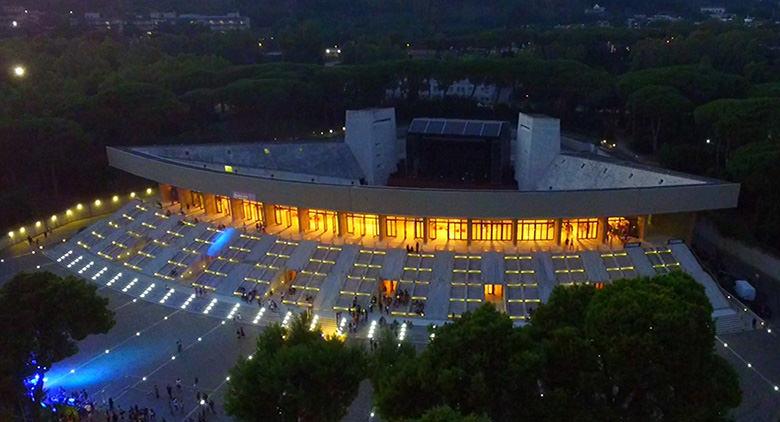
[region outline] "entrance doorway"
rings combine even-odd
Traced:
[[[336,212],[323,210],[309,209],[308,212],[308,230],[313,232],[338,234],[338,218]]]

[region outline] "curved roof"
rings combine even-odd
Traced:
[[[252,193],[260,200],[275,204],[377,214],[443,217],[505,218],[542,218],[631,215],[684,212],[736,207],[739,193],[739,184],[693,178],[688,183],[609,187],[577,187],[573,189],[523,191],[407,188],[338,183],[305,179],[283,179],[253,174],[229,172],[217,167],[150,154],[144,149],[130,149],[108,147],[107,151],[110,165],[141,177],[161,183],[232,197],[240,193]],[[344,162],[342,157],[333,164]]]
[[[228,144],[169,145],[134,148],[134,151],[150,156],[191,165],[203,166],[217,170],[224,170],[224,165],[231,166],[234,173],[245,174],[282,179],[331,183],[356,184],[364,177],[361,169],[347,145],[341,141],[319,140],[270,142],[256,143]],[[309,176],[315,176],[314,180]]]

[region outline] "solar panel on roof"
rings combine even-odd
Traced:
[[[447,121],[444,128],[444,134],[451,135],[462,135],[466,125],[466,121]]]
[[[410,125],[409,130],[411,132],[418,133],[422,133],[425,129],[428,122],[428,120],[426,119],[414,119]]]
[[[426,134],[441,134],[444,126],[444,121],[429,121],[429,123],[426,130]]]
[[[485,123],[482,133],[482,136],[489,137],[496,137],[499,135],[501,128],[501,124],[499,123]]]
[[[467,122],[465,128],[464,135],[475,136],[480,136],[482,131],[483,125],[483,123],[479,122]]]

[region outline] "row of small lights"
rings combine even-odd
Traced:
[[[133,278],[122,290],[123,293],[126,293],[130,289],[138,282],[138,278]]]
[[[258,324],[261,319],[266,311],[266,308],[262,306],[254,318],[252,322],[254,325]]]
[[[152,290],[156,285],[155,283],[151,283],[141,294],[139,297],[141,298],[145,298]]]
[[[240,304],[236,302],[227,315],[227,319],[232,319],[240,308]]]
[[[103,275],[108,269],[108,268],[104,266],[103,268],[93,275],[91,279],[94,281],[95,281]]]
[[[14,239],[17,233],[21,236],[24,236],[27,232],[27,228],[23,226],[16,231],[9,231],[7,234],[9,238]],[[74,216],[74,209],[68,208],[64,213],[66,217]],[[103,201],[97,199],[91,204],[95,207],[98,208],[103,205]],[[38,229],[42,227],[44,223],[43,221],[39,220],[33,224],[34,228]],[[117,203],[121,200],[119,195],[113,195],[111,199],[111,203]],[[75,211],[81,211],[85,208],[81,202],[75,205]],[[56,223],[59,219],[58,215],[54,214],[49,219],[51,223]],[[151,195],[154,190],[150,187],[145,190],[147,196]],[[133,199],[137,197],[136,192],[131,192],[128,198]]]
[[[319,321],[319,315],[315,314],[313,317],[309,327],[309,331],[315,331],[316,328]]]
[[[215,305],[217,303],[217,299],[215,298],[213,299],[212,299],[202,312],[204,314],[209,314],[211,310]]]
[[[83,274],[83,273],[94,265],[94,261],[91,261],[84,266],[78,271],[78,274]]]
[[[193,301],[196,296],[194,293],[190,295],[180,307],[180,309],[185,310],[190,304]]]
[[[728,343],[722,340],[716,336],[716,339],[722,342],[722,346],[727,349],[739,359],[743,361],[748,369],[750,369],[755,372],[755,373],[772,387],[775,392],[780,392],[780,385],[775,384],[772,382],[755,368],[753,367],[752,363],[746,360],[738,353],[734,349],[730,347]]]

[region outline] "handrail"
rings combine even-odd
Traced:
[[[702,262],[701,258],[697,255],[693,248],[683,241],[679,242],[686,245],[699,266],[706,273],[712,278],[719,291],[726,296],[727,300],[733,303],[735,302],[741,308],[743,312],[748,313],[757,321],[757,328],[759,324],[763,328],[769,329],[770,327],[766,320],[755,313],[752,309],[723,287],[718,280],[719,280]],[[668,243],[672,241],[671,239]]]

